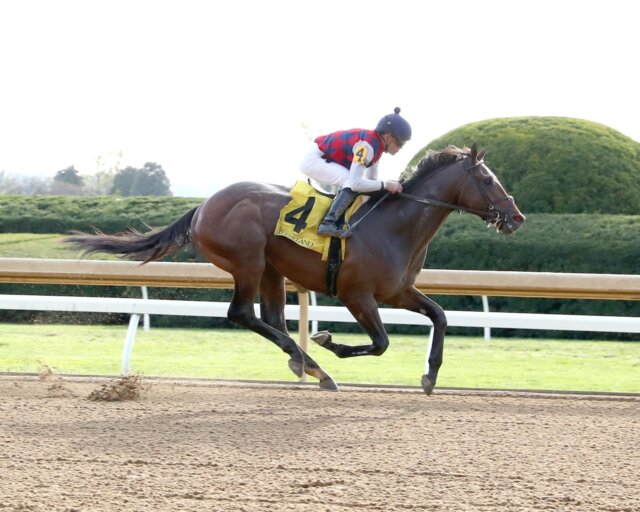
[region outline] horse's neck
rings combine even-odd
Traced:
[[[442,224],[451,212],[449,209],[431,206],[408,199],[403,199],[399,206],[399,216],[405,220],[405,228],[414,237],[418,245],[426,246],[436,234]],[[412,189],[411,194],[420,198],[433,199],[447,203],[453,204],[457,203],[460,189],[456,180],[451,180],[443,175],[439,174],[430,179],[426,178],[417,186]]]
[[[432,206],[406,198],[394,198],[393,202],[386,203],[379,213],[385,220],[379,219],[382,224],[372,223],[377,230],[383,225],[388,225],[391,232],[394,245],[404,249],[399,253],[409,267],[421,268],[424,262],[427,247],[451,212],[450,209]],[[451,203],[458,201],[459,187],[450,185],[448,180],[426,179],[424,183],[412,188],[410,194],[422,198],[429,198]]]
[[[423,250],[433,238],[451,211],[444,208],[436,208],[414,201],[403,199],[406,204],[401,204],[397,213],[398,225],[398,231],[402,233],[411,243],[417,251]]]

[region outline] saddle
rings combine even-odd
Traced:
[[[335,295],[337,278],[340,264],[346,253],[346,240],[323,236],[317,234],[318,225],[322,222],[332,203],[333,195],[318,190],[305,181],[297,181],[291,191],[291,200],[282,208],[274,232],[275,236],[282,236],[307,249],[320,253],[323,261],[327,261],[327,290],[329,295]],[[345,220],[349,219],[360,205],[360,201],[355,201],[345,214]]]

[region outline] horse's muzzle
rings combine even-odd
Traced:
[[[502,212],[501,214],[495,222],[496,229],[501,233],[506,235],[511,234],[518,230],[522,226],[526,220],[526,218],[522,213],[518,211],[519,212]]]

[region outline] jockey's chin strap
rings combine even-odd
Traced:
[[[429,205],[442,207],[461,212],[463,211],[477,215],[485,220],[489,224],[495,223],[501,220],[506,220],[508,217],[507,213],[499,210],[486,194],[478,180],[474,178],[474,182],[478,188],[481,194],[486,201],[488,206],[488,210],[480,210],[438,200],[431,198],[425,198],[399,191],[396,195],[413,201]],[[468,157],[465,161],[465,169],[469,172],[468,176],[472,178],[472,171],[484,162],[482,160],[472,165]],[[504,200],[512,201],[511,196],[504,196]]]

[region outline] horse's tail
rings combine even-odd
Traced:
[[[83,251],[83,256],[99,252],[119,255],[124,258],[133,259],[142,259],[144,264],[159,259],[164,256],[174,253],[191,242],[190,233],[190,224],[198,207],[195,207],[172,224],[158,231],[147,233],[141,233],[134,229],[114,235],[108,235],[98,231],[94,234],[89,234],[73,230],[70,235],[63,240],[75,248]]]

